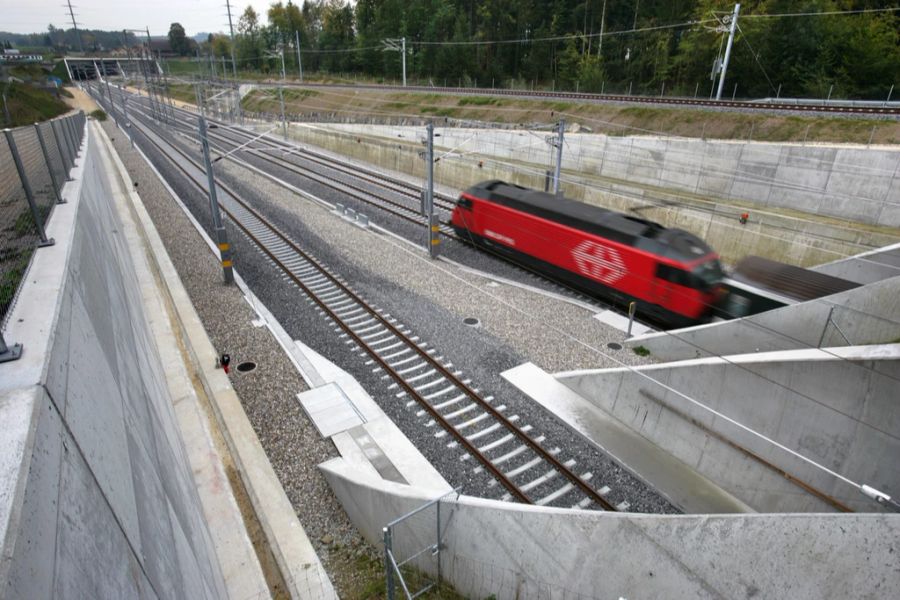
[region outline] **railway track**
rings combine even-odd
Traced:
[[[623,510],[628,508],[627,501],[614,505],[606,498],[612,490],[607,486],[594,489],[592,472],[576,472],[576,460],[562,458],[559,447],[545,447],[546,438],[541,435],[532,436],[535,427],[520,422],[518,415],[506,416],[506,407],[491,395],[483,395],[464,374],[389,313],[370,304],[336,273],[304,249],[227,186],[217,181],[221,209],[235,227],[312,303],[350,348],[366,360],[365,366],[393,381],[387,387],[393,392],[395,401],[404,402],[409,409],[418,408],[418,416],[429,418],[424,427],[441,426],[435,437],[446,438],[446,449],[451,452],[463,450],[463,459],[479,462],[476,471],[485,470],[504,490],[501,500],[586,509]],[[162,155],[200,192],[206,193],[202,166],[192,157],[154,132],[146,121],[136,127],[144,141]]]
[[[382,211],[405,222],[424,228],[426,220],[421,216],[418,197],[421,189],[413,184],[355,164],[343,163],[327,155],[293,145],[268,135],[263,136],[214,119],[208,121],[217,127],[207,130],[211,145],[221,156],[232,153],[242,146],[242,151],[276,169],[317,183],[331,190],[342,194],[362,204]],[[614,308],[588,296],[577,290],[497,255],[498,259],[528,278],[529,284],[548,288],[555,293],[576,299],[581,303],[593,305],[598,312]],[[461,238],[446,224],[456,200],[446,195],[435,194],[435,206],[441,218],[440,234],[445,238],[471,247],[470,241]],[[407,201],[399,201],[375,190],[330,175],[321,169],[336,171],[351,179],[358,179],[376,188],[388,184],[405,189],[401,196]],[[183,135],[194,143],[198,116],[190,111],[175,108],[181,118],[176,120],[185,128]],[[277,156],[278,151],[300,159],[310,156],[316,158],[320,170],[315,170]],[[149,113],[148,100],[137,96],[144,109],[143,116],[151,121],[155,118]],[[640,321],[652,327],[652,323]],[[481,253],[490,252],[480,248]]]
[[[362,89],[394,91],[435,93],[457,95],[496,96],[602,102],[645,104],[658,104],[670,106],[705,108],[723,108],[750,112],[759,111],[792,111],[806,113],[900,116],[900,107],[889,105],[879,106],[875,105],[841,104],[827,103],[825,104],[726,100],[716,100],[696,98],[643,96],[568,92],[516,90],[505,89],[415,86],[397,86],[368,84],[350,85],[310,83],[286,83],[283,87],[311,88]],[[279,83],[273,82],[267,85],[282,85]]]
[[[357,201],[386,212],[407,222],[425,227],[425,220],[418,207],[408,202],[413,199],[418,202],[419,191],[411,185],[371,170],[341,165],[328,157],[288,144],[282,144],[268,137],[257,140],[257,144],[265,144],[263,148],[249,146],[241,150],[271,165],[285,170],[352,198]],[[240,131],[222,123],[210,121],[218,126],[208,131],[211,145],[220,155],[228,154],[256,137],[252,133]],[[453,200],[442,195],[436,197],[436,207],[448,216],[453,206]],[[446,238],[461,241],[450,226],[440,224],[440,233]],[[188,135],[194,134],[196,124],[183,118],[179,121],[185,125]],[[288,154],[312,163],[313,167],[285,159]],[[391,197],[376,188],[385,188],[390,192],[405,198],[406,202]],[[196,115],[183,111],[181,116],[196,119]],[[336,176],[326,171],[334,171],[341,175]],[[233,139],[230,135],[237,136],[242,139]],[[144,111],[144,117],[151,117]],[[352,181],[357,179],[361,184]]]

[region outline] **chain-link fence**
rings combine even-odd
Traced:
[[[52,244],[46,233],[46,226],[54,205],[62,202],[62,187],[67,180],[83,138],[86,120],[83,111],[76,114],[29,126],[4,130],[0,145],[0,322],[4,321],[13,304],[20,284],[36,248]],[[0,358],[8,350],[0,337]]]

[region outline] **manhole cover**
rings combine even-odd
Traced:
[[[248,361],[249,362],[244,362],[240,364],[236,367],[237,371],[245,373],[252,371],[257,367],[256,363]]]
[[[464,324],[465,324],[471,327],[477,327],[481,324],[480,323],[479,319],[472,317],[468,317],[463,319]]]
[[[622,349],[622,345],[618,343],[614,342],[611,342],[607,344],[607,348],[614,350],[620,350]]]

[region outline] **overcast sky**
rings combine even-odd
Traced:
[[[189,36],[202,32],[228,32],[225,0],[71,0],[79,28],[111,30],[150,28],[151,35],[167,35],[171,23],[180,22]],[[64,0],[0,0],[0,30],[21,33],[45,32],[50,23],[59,28],[71,28],[71,21]],[[232,11],[235,28],[239,16],[249,3],[266,22],[265,13],[273,0],[232,0]]]

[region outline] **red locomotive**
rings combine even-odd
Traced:
[[[723,272],[716,253],[699,238],[683,230],[665,228],[657,223],[549,194],[495,180],[479,183],[462,193],[452,213],[451,225],[462,239],[502,255],[588,293],[622,302],[637,301],[639,314],[672,326],[685,326],[707,320],[719,294]]]

